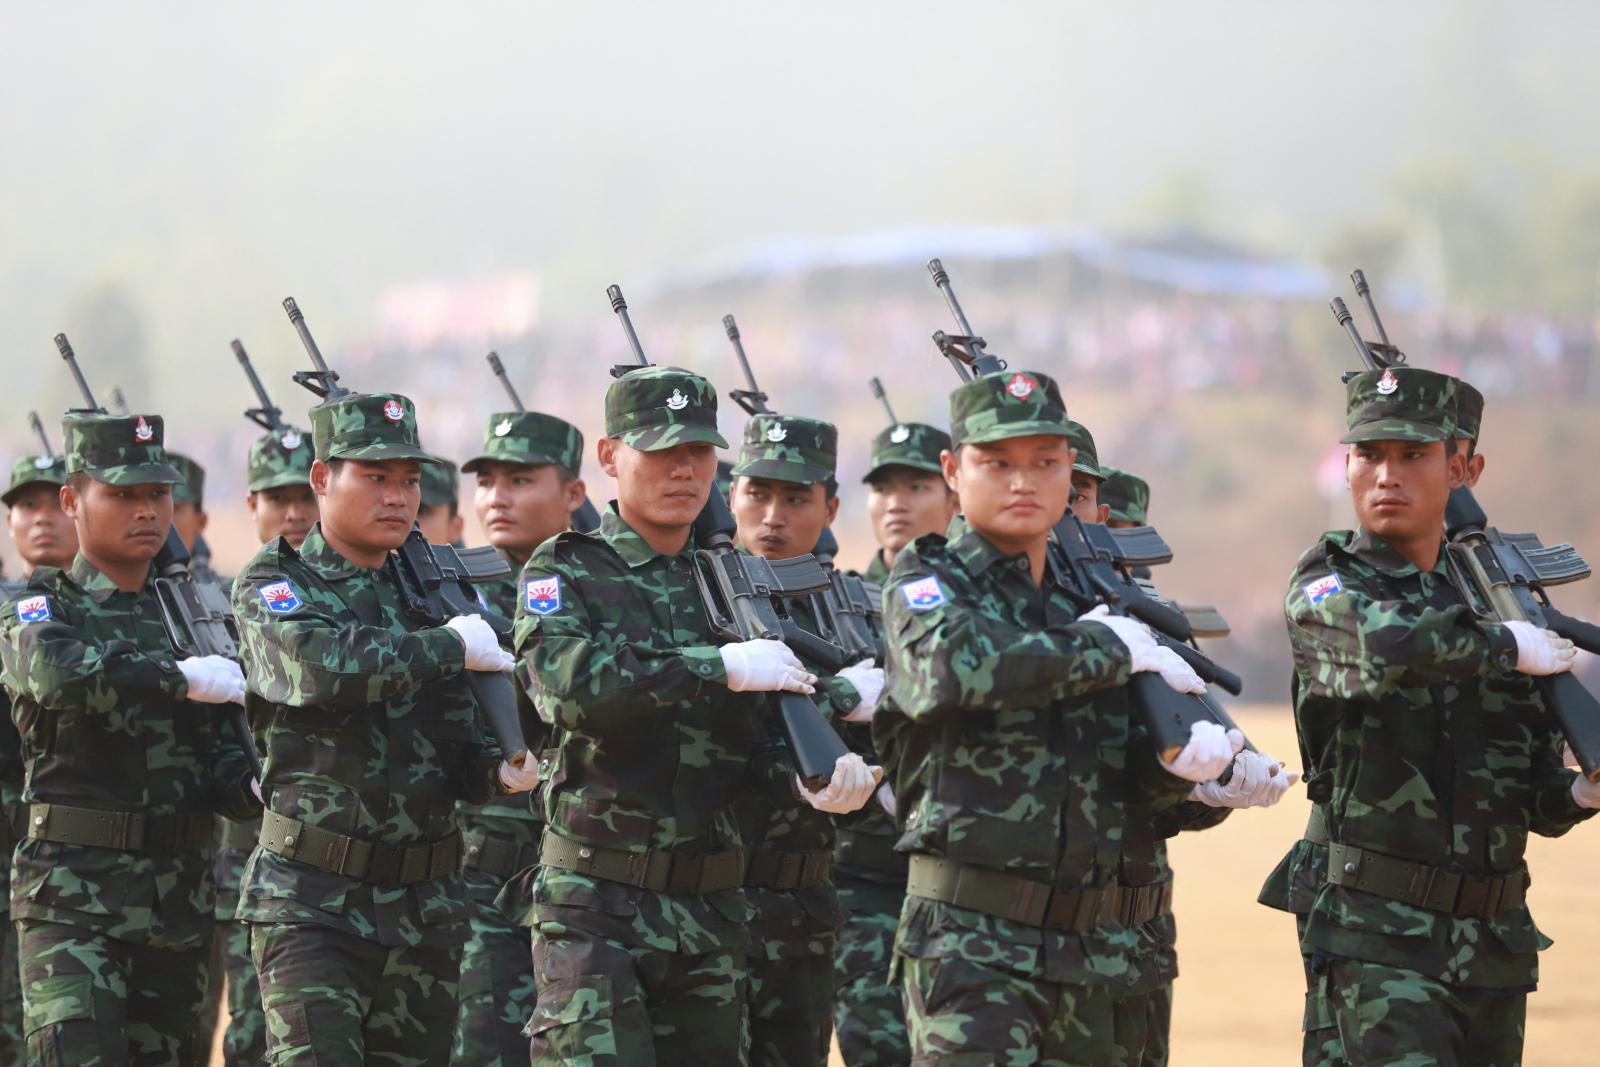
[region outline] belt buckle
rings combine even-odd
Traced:
[[[143,812],[117,811],[113,817],[114,833],[117,839],[116,847],[130,851],[143,851],[146,844],[148,825]]]

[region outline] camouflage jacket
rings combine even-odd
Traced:
[[[1042,589],[1033,583],[1025,557],[1006,557],[957,517],[945,541],[925,536],[898,558],[885,594],[887,686],[872,733],[888,750],[903,829],[901,851],[931,854],[1065,888],[1108,886],[1118,882],[1131,803],[1158,814],[1175,809],[1193,786],[1162,770],[1149,743],[1131,729],[1125,685],[1132,665],[1125,647],[1106,627],[1074,621],[1088,605],[1047,575]],[[1109,922],[1082,936],[1004,921],[971,910],[909,897],[899,933],[898,951],[920,958],[952,954],[1056,982],[1131,985],[1141,977],[1132,957],[1138,943],[1137,931]]]
[[[263,737],[264,793],[272,811],[334,833],[401,847],[441,839],[453,832],[452,804],[459,799],[480,803],[504,792],[497,775],[501,752],[480,726],[477,706],[463,672],[464,650],[457,636],[442,627],[424,627],[406,615],[388,574],[353,565],[330,547],[315,526],[297,552],[282,538],[263,547],[235,582],[233,600],[258,736]],[[464,888],[459,874],[410,886],[375,886],[256,848],[244,873],[239,918],[246,921],[319,923],[389,945],[447,943],[466,937]]]
[[[544,786],[544,812],[551,832],[576,841],[624,851],[716,852],[742,846],[735,805],[757,746],[762,695],[732,693],[699,593],[689,548],[671,557],[660,555],[623,521],[613,506],[605,511],[597,533],[564,532],[540,546],[523,572],[524,596],[516,617],[515,646],[537,684],[539,714],[557,730],[557,753]],[[541,868],[532,890],[535,902],[527,919],[536,923],[546,907],[576,906],[617,917],[623,939],[648,926],[652,945],[696,953],[745,944],[748,907],[742,890],[672,897],[564,871]]]
[[[1520,871],[1528,832],[1557,836],[1594,813],[1577,807],[1569,791],[1574,772],[1561,767],[1559,737],[1530,677],[1515,672],[1516,646],[1509,629],[1474,617],[1442,571],[1422,572],[1372,534],[1343,531],[1329,533],[1297,563],[1284,606],[1294,658],[1297,726],[1309,797],[1323,806],[1333,840],[1432,866],[1480,876]],[[1548,945],[1524,905],[1490,920],[1462,918],[1412,907],[1353,889],[1325,884],[1316,890],[1302,943],[1308,950],[1407,967],[1457,985],[1506,988],[1530,986],[1537,978],[1537,950]]]
[[[867,569],[861,574],[865,581],[882,585],[886,584],[890,575],[890,566],[885,562],[882,549],[878,549],[873,555]]]
[[[121,593],[108,577],[79,555],[68,572],[42,567],[0,619],[0,662],[21,738],[26,774],[22,801],[156,814],[211,811],[248,818],[259,809],[250,791],[248,762],[216,707],[186,700],[188,689],[164,630],[152,580],[136,593]],[[69,845],[29,839],[14,853],[12,916],[72,924],[126,940],[172,946],[195,946],[209,938],[215,896],[208,849],[169,855]]]
[[[852,862],[852,855],[862,848],[869,848],[875,855],[888,851],[900,834],[893,819],[875,796],[859,811],[833,817],[840,834],[840,842],[835,854],[834,876],[837,883],[866,883],[904,889],[904,873],[889,873],[877,866]],[[881,761],[873,747],[870,723],[848,723],[835,720],[834,725],[851,749],[860,754],[872,765],[880,765]],[[882,584],[889,574],[880,551],[863,577],[866,581]],[[882,637],[880,618],[877,635]]]

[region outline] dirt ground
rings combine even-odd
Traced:
[[[1302,979],[1291,918],[1254,903],[1262,880],[1304,827],[1307,805],[1299,786],[1273,810],[1238,813],[1215,830],[1180,837],[1172,845],[1176,873],[1181,977],[1177,983],[1173,1039],[1174,1067],[1238,1064],[1285,1065],[1298,1063]],[[1593,968],[1587,961],[1600,950],[1600,923],[1592,914],[1597,901],[1592,882],[1600,870],[1594,859],[1598,828],[1585,825],[1559,841],[1536,839],[1529,853],[1535,882],[1529,900],[1540,926],[1557,944],[1541,956],[1542,988],[1530,998],[1525,1062],[1531,1067],[1574,1067],[1596,1063],[1595,1042],[1600,1041],[1600,996],[1592,988]],[[1297,756],[1291,719],[1283,708],[1245,708],[1234,713],[1257,746],[1295,765]]]

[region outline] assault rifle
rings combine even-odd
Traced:
[[[880,401],[892,425],[899,422],[879,378],[872,377],[869,384],[874,396]]]
[[[777,639],[814,658],[827,651],[827,643],[799,629],[783,612],[780,598],[809,595],[830,588],[828,574],[811,553],[784,560],[770,561],[738,552],[734,542],[735,522],[726,502],[712,491],[694,523],[692,534],[697,547],[693,555],[697,582],[712,628],[727,640]],[[800,778],[812,787],[831,778],[837,759],[847,754],[848,749],[809,695],[782,691],[774,693]],[[619,378],[634,369],[651,365],[634,330],[621,289],[613,284],[606,290],[613,310],[621,322],[636,362],[612,367],[612,376]]]
[[[495,376],[499,379],[514,409],[519,413],[527,411],[515,387],[510,380],[497,352],[491,350],[486,358]],[[573,529],[582,532],[591,532],[597,530],[600,524],[600,515],[586,494],[579,507],[571,515],[571,524]]]
[[[1203,680],[1238,696],[1243,681],[1192,646],[1195,633],[1185,614],[1157,593],[1151,582],[1133,577],[1132,570],[1170,562],[1172,552],[1152,526],[1115,529],[1081,522],[1069,509],[1055,526],[1047,560],[1057,579],[1107,607],[1114,614],[1133,617],[1149,626],[1157,641],[1182,656]],[[1238,729],[1230,715],[1208,696],[1175,692],[1155,672],[1138,672],[1128,682],[1134,708],[1163,759],[1172,759],[1189,741],[1193,724],[1210,720],[1228,729]],[[963,381],[1005,369],[1005,362],[987,352],[985,339],[973,333],[940,260],[932,259],[927,267],[962,332],[952,336],[938,330],[932,339]]]
[[[493,546],[458,549],[452,546],[429,544],[415,524],[402,545],[391,552],[383,568],[397,588],[406,614],[426,626],[441,626],[457,615],[480,614],[504,643],[511,635],[512,621],[489,610],[472,583],[511,575],[511,567]],[[507,672],[468,670],[465,677],[505,758],[514,766],[521,766],[529,754],[517,713],[514,683]],[[294,380],[326,401],[349,395],[352,391],[339,384],[339,376],[325,361],[293,297],[284,299],[283,305],[314,367],[293,373]]]
[[[42,423],[36,411],[29,411],[29,417],[30,427],[40,442],[42,449],[42,454],[48,457],[56,456]]]
[[[1553,606],[1547,589],[1590,576],[1590,566],[1569,542],[1546,546],[1534,533],[1506,534],[1492,526],[1469,486],[1452,489],[1445,509],[1445,561],[1452,581],[1475,616],[1497,622],[1522,620],[1555,632],[1591,654],[1600,654],[1600,626],[1564,614]],[[1592,781],[1600,781],[1600,701],[1570,672],[1535,678],[1546,705],[1553,713],[1584,774]],[[1362,271],[1351,274],[1358,293],[1364,300],[1381,341],[1375,344],[1363,338],[1342,298],[1334,297],[1329,304],[1368,369],[1377,370],[1406,364],[1404,354],[1389,343]]]
[[[244,411],[245,416],[269,433],[279,433],[290,428],[282,419],[282,410],[273,404],[250,359],[240,340],[234,339],[231,343],[231,347],[258,400],[258,406]]]

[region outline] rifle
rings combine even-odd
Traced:
[[[457,549],[452,546],[429,544],[415,524],[402,545],[391,552],[384,568],[399,592],[405,613],[425,626],[441,626],[457,615],[480,614],[504,643],[511,635],[512,621],[489,610],[472,583],[511,575],[509,563],[491,546]],[[466,670],[469,685],[507,762],[520,767],[529,755],[516,708],[515,686],[506,672]],[[326,401],[350,395],[352,391],[339,384],[339,376],[325,361],[293,297],[284,299],[283,305],[314,367],[295,372],[292,379]]]
[[[227,593],[216,581],[198,581],[191,568],[191,553],[174,526],[170,526],[166,539],[153,561],[155,589],[163,627],[172,649],[181,657],[216,655],[237,661],[239,657],[238,633]],[[261,779],[262,768],[244,706],[230,702],[224,711],[258,783]],[[72,347],[64,334],[57,334],[55,342],[72,375],[86,406],[70,411],[103,415],[107,411],[97,403],[79,368]],[[41,426],[35,425],[42,441],[48,448]]]
[[[54,458],[55,454],[42,423],[36,411],[30,411],[28,416],[31,428],[40,442],[43,450],[43,455]]]
[[[231,343],[232,350],[258,399],[258,406],[244,411],[245,416],[269,433],[278,433],[288,428],[287,424],[283,421],[281,409],[273,404],[250,359],[240,340],[234,339]]]
[[[1506,534],[1492,526],[1469,486],[1452,489],[1444,512],[1445,560],[1451,579],[1475,617],[1497,622],[1524,621],[1555,632],[1589,653],[1600,654],[1600,626],[1563,614],[1551,603],[1548,588],[1588,578],[1592,570],[1570,542],[1546,546],[1534,533]],[[1586,778],[1600,782],[1600,701],[1570,672],[1534,678],[1546,705],[1554,715]],[[1351,274],[1383,340],[1373,344],[1362,337],[1342,299],[1334,296],[1329,305],[1368,369],[1376,370],[1404,364],[1404,355],[1387,340],[1361,270]]]
[[[1194,631],[1187,618],[1148,581],[1133,577],[1132,570],[1169,562],[1173,553],[1153,527],[1146,526],[1120,529],[1081,522],[1069,509],[1054,527],[1047,561],[1058,581],[1106,606],[1114,614],[1133,617],[1149,626],[1157,641],[1182,657],[1203,680],[1238,696],[1243,681],[1193,647]],[[1172,760],[1189,741],[1193,724],[1210,720],[1230,730],[1238,728],[1226,711],[1208,696],[1175,692],[1155,672],[1134,673],[1129,683],[1133,707],[1163,759]],[[987,352],[985,339],[973,333],[940,260],[932,259],[927,267],[962,332],[952,336],[938,330],[932,339],[963,381],[1005,369],[1005,362]]]
[[[527,411],[515,387],[510,380],[497,352],[491,350],[486,357],[492,371],[501,383],[514,409],[519,413]],[[600,515],[586,494],[579,507],[572,513],[571,520],[572,529],[582,532],[591,532],[597,530],[600,524]]]
[[[782,640],[809,655],[827,650],[826,643],[799,629],[782,611],[780,597],[818,593],[830,587],[829,576],[811,553],[784,560],[770,561],[738,552],[734,542],[735,523],[726,503],[713,491],[692,526],[696,548],[693,555],[697,583],[714,631],[733,642],[760,638]],[[813,787],[831,778],[836,761],[849,750],[809,695],[780,691],[775,694],[787,739],[801,779]],[[606,291],[613,310],[620,320],[636,362],[611,368],[616,379],[636,368],[650,365],[632,324],[621,289],[613,284]]]

